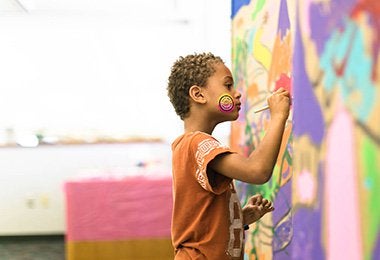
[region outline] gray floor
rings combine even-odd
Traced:
[[[0,259],[3,260],[65,260],[65,254],[64,235],[55,235],[53,236],[12,236],[0,237]]]

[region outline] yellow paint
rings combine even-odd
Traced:
[[[253,47],[253,55],[257,61],[261,63],[263,67],[267,70],[269,70],[272,58],[272,55],[268,48],[260,42],[263,33],[263,29],[261,28],[259,28],[254,38]]]

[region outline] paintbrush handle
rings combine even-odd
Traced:
[[[266,106],[265,106],[254,111],[254,113],[256,113],[269,109],[269,105],[268,105]]]

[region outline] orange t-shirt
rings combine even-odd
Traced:
[[[209,162],[219,155],[225,153],[233,153],[230,149],[222,145],[210,135],[202,132],[190,132],[179,137],[172,143],[173,157],[173,201],[172,232],[172,240],[175,251],[175,259],[207,259],[212,260],[235,259],[243,259],[243,241],[244,231],[242,221],[242,211],[239,199],[235,190],[232,179],[213,171],[207,167]]]

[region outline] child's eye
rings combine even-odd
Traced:
[[[226,84],[226,86],[229,90],[230,89],[233,87],[233,84]]]

